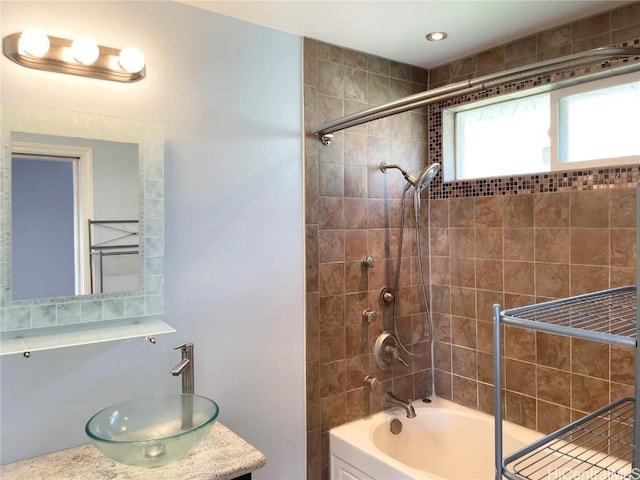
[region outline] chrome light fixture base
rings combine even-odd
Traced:
[[[3,52],[9,59],[22,66],[29,68],[88,77],[106,80],[129,83],[138,81],[146,76],[146,66],[138,72],[130,73],[122,69],[119,65],[119,57],[121,50],[98,45],[99,54],[95,62],[87,65],[74,61],[71,52],[72,41],[63,38],[48,36],[50,44],[49,50],[41,57],[21,53],[19,47],[21,33],[15,33],[3,38]]]

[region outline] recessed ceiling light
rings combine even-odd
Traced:
[[[426,40],[435,42],[445,40],[448,36],[449,35],[445,32],[441,31],[434,31],[436,32],[431,32],[426,35]]]

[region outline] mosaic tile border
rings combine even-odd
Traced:
[[[440,199],[487,196],[589,190],[608,188],[632,188],[640,179],[640,164],[614,167],[574,170],[473,180],[446,182],[442,182],[442,170],[438,175],[429,192],[431,199]],[[564,79],[582,76],[598,70],[613,68],[631,62],[640,62],[640,57],[629,59],[608,61],[536,77],[491,88],[429,106],[429,162],[442,162],[442,110],[456,105],[460,105],[501,95],[548,85]],[[618,45],[622,47],[640,47],[640,38]]]

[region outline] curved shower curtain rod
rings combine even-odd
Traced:
[[[448,85],[405,97],[401,99],[379,106],[368,109],[322,124],[314,129],[313,133],[319,136],[324,145],[329,145],[333,137],[333,133],[354,126],[426,106],[435,103],[537,75],[556,72],[565,67],[575,67],[588,64],[604,58],[610,60],[622,58],[640,57],[640,48],[634,47],[603,47],[591,50],[504,71],[454,83]],[[618,67],[612,70],[605,70],[580,77],[573,77],[569,80],[556,82],[547,87],[551,89],[566,85],[568,83],[580,83],[598,77],[616,75],[633,71],[640,70],[640,62],[635,62],[622,67]]]

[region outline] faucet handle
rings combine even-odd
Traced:
[[[406,367],[408,367],[409,366],[405,360],[400,356],[400,352],[398,347],[396,346],[389,346],[389,345],[385,347],[385,353],[402,364]]]
[[[190,342],[186,342],[174,347],[174,350],[178,350],[178,349],[187,351],[186,350],[193,347],[194,344]]]

